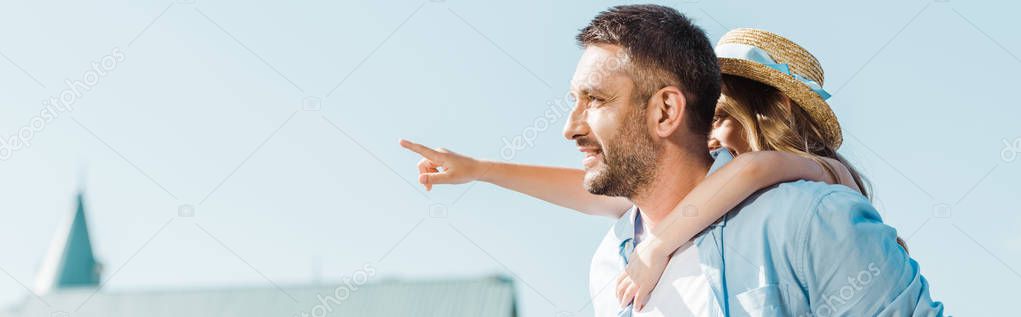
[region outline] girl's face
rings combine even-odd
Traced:
[[[721,147],[725,147],[729,149],[737,155],[751,151],[751,148],[743,130],[743,126],[735,119],[722,110],[721,107],[717,107],[713,120],[712,129],[710,133],[709,144],[710,150],[714,150]]]

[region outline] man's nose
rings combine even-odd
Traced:
[[[580,101],[576,101],[575,105],[566,122],[563,130],[563,134],[566,139],[570,141],[588,134],[589,132],[589,128],[585,119],[586,114]]]

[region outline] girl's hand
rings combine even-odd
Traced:
[[[422,158],[417,165],[419,170],[419,176],[418,181],[425,186],[426,190],[431,190],[432,184],[461,184],[481,179],[485,172],[485,162],[441,148],[433,149],[407,140],[401,139],[399,142],[401,146],[422,156]]]
[[[629,262],[624,272],[618,277],[617,294],[621,307],[633,302],[633,311],[641,312],[649,298],[651,292],[657,284],[665,270],[670,258],[669,253],[661,250],[653,244],[643,242],[639,244],[629,259]],[[654,238],[649,240],[655,242]]]

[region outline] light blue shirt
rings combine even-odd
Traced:
[[[802,180],[779,184],[757,192],[728,213],[694,241],[701,248],[700,257],[716,299],[726,316],[943,316],[943,304],[931,299],[926,279],[921,275],[919,266],[896,241],[896,230],[883,223],[879,214],[866,198],[856,191],[844,186]],[[733,158],[723,150],[718,154],[714,165],[725,163]]]
[[[920,274],[919,265],[896,243],[896,230],[882,223],[879,214],[863,195],[845,186],[806,181],[797,181],[778,184],[755,193],[695,238],[703,270],[722,316],[943,316],[943,304],[931,299],[926,279]],[[632,221],[620,221],[613,228],[621,239],[622,253],[626,260],[635,229]],[[726,151],[717,151],[711,172],[730,161],[733,157]]]

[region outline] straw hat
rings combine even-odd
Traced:
[[[805,49],[793,42],[779,35],[759,29],[741,28],[729,31],[719,41],[716,47],[721,73],[752,79],[776,88],[798,104],[821,126],[828,145],[834,149],[838,148],[842,142],[842,135],[839,123],[831,108],[825,101],[830,96],[822,88],[824,80],[823,70],[818,60]]]

